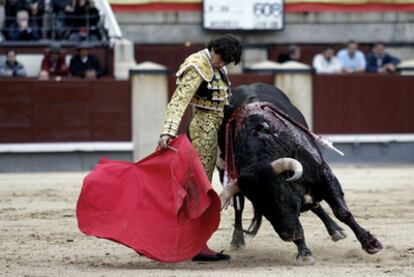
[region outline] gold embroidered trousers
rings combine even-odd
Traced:
[[[222,111],[214,111],[196,108],[193,108],[193,117],[190,123],[189,130],[189,134],[191,142],[193,146],[199,154],[201,161],[205,169],[205,171],[210,181],[211,181],[217,157],[218,132],[223,120],[224,115]]]

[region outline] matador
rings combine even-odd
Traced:
[[[180,67],[176,74],[177,78],[177,87],[167,107],[165,119],[162,127],[159,145],[162,148],[167,148],[170,140],[177,135],[178,128],[184,113],[189,104],[193,106],[193,116],[187,130],[187,134],[193,146],[198,153],[207,175],[210,181],[211,181],[217,157],[218,132],[223,120],[225,106],[229,104],[230,90],[230,83],[227,76],[227,72],[225,65],[232,63],[236,64],[240,61],[241,53],[241,43],[235,36],[228,34],[212,39],[206,49],[200,51],[189,56]],[[218,260],[229,259],[230,256],[210,250],[206,247],[206,251],[202,250],[201,255],[197,255],[200,260]]]
[[[182,117],[189,103],[193,108],[193,116],[187,130],[187,134],[190,139],[193,146],[197,151],[199,155],[208,177],[211,181],[217,154],[217,135],[223,119],[224,106],[229,104],[229,83],[227,77],[227,73],[225,68],[213,68],[210,62],[210,54],[207,48],[188,57],[182,65],[177,73],[177,87],[169,104],[168,104],[164,123],[162,128],[161,135],[167,134],[175,137]]]

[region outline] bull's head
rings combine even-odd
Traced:
[[[281,174],[286,171],[290,171],[294,172],[294,175],[285,181],[294,181],[300,178],[303,172],[302,166],[297,160],[290,158],[281,158],[271,163],[273,170],[276,174]],[[232,196],[241,191],[237,185],[237,184],[232,183],[230,184],[226,184],[220,195],[222,206],[222,208],[226,207],[230,200]]]
[[[283,240],[291,241],[298,239],[302,236],[302,230],[299,217],[302,201],[301,193],[298,193],[295,181],[301,177],[303,169],[301,164],[296,160],[289,158],[282,158],[272,162],[269,166],[261,168],[253,176],[240,175],[239,184],[241,190],[252,203],[257,213],[264,215],[270,222],[276,231]],[[287,178],[286,174],[287,170],[293,172],[293,176]]]
[[[270,190],[274,192],[271,197],[271,201],[268,202],[268,210],[265,209],[264,215],[272,224],[275,230],[283,240],[293,241],[302,237],[302,229],[300,225],[299,217],[301,205],[301,199],[300,195],[296,193],[295,183],[289,183],[297,180],[302,176],[303,170],[301,163],[294,159],[288,158],[282,158],[271,163],[273,171],[278,175],[282,174],[283,172],[290,171],[294,173],[291,177],[284,180],[280,177],[279,180],[273,182]]]

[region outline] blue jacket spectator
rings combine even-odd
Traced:
[[[367,56],[367,72],[374,73],[380,73],[384,72],[387,73],[395,72],[396,68],[396,66],[400,63],[399,59],[386,53],[385,51],[385,47],[383,43],[376,43],[373,48],[372,52],[370,52]]]
[[[40,32],[38,29],[34,29],[29,23],[29,15],[27,11],[26,10],[22,10],[17,13],[16,18],[16,22],[12,25],[11,30],[9,34],[9,40],[22,41],[36,40],[40,39]]]
[[[3,65],[2,63],[0,66],[0,77],[24,77],[26,76],[26,72],[23,65],[19,63],[16,59],[16,54],[14,50],[7,50],[6,55],[6,60]]]
[[[366,61],[365,56],[362,51],[358,50],[358,44],[354,41],[349,41],[347,44],[347,48],[342,49],[337,53],[337,57],[340,62],[342,66],[343,72],[347,73],[360,72],[364,72],[366,68]]]

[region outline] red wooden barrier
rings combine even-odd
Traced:
[[[62,142],[85,141],[131,141],[130,81],[117,81],[110,79],[103,79],[98,81],[68,80],[59,82],[22,79],[21,80],[12,79],[8,80],[0,80],[0,142]]]
[[[5,143],[28,142],[63,142],[86,141],[131,141],[131,115],[130,82],[110,79],[103,79],[96,81],[89,81],[70,79],[59,82],[28,79],[1,79],[0,84],[0,142]],[[414,110],[411,105],[414,101],[414,77],[407,76],[363,75],[315,75],[313,79],[314,128],[317,133],[341,134],[362,133],[414,133]],[[269,75],[246,74],[230,75],[233,86],[258,82],[273,84],[273,77]],[[173,74],[170,74],[170,93],[175,89]],[[182,124],[181,132],[184,131],[189,118],[188,113]]]
[[[172,45],[141,45],[135,44],[135,58],[137,63],[139,63],[147,61],[151,61],[165,66],[174,73],[177,71],[181,63],[191,54],[203,49],[205,45],[199,44],[194,44],[187,46],[183,44],[179,45],[174,44]]]
[[[356,133],[414,133],[414,110],[413,106],[414,100],[414,76],[397,76],[360,74],[362,75],[314,75],[313,82],[314,128],[316,132],[321,133],[341,134]]]

